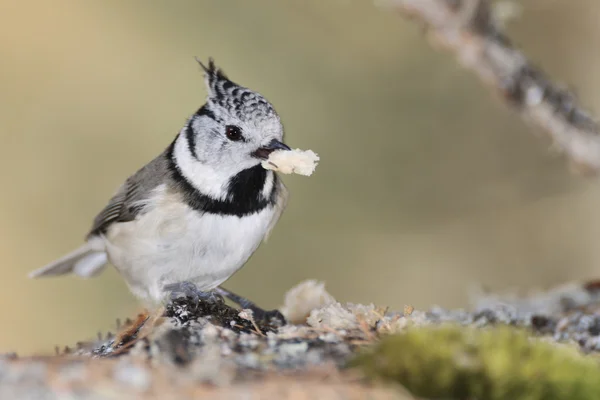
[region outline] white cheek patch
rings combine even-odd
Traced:
[[[280,172],[286,174],[291,174],[293,173],[308,176],[312,175],[320,159],[318,155],[311,150],[305,150],[296,149],[292,150],[277,150],[272,152],[266,160],[262,161],[263,168]]]

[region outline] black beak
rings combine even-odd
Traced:
[[[275,139],[274,139],[266,146],[260,147],[252,153],[252,156],[261,159],[266,160],[273,151],[278,150],[292,150],[287,145]]]

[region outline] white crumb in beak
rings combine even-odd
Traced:
[[[305,150],[296,149],[292,150],[276,150],[272,152],[266,160],[262,161],[263,168],[280,172],[286,174],[296,173],[301,175],[310,176],[314,171],[320,159],[318,155],[311,150]]]
[[[335,303],[335,299],[326,291],[324,283],[313,280],[308,280],[298,284],[287,292],[285,296],[284,306],[280,310],[287,320],[293,324],[302,324],[306,323],[308,317],[313,310]]]

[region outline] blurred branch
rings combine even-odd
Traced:
[[[574,94],[549,80],[540,69],[534,67],[524,54],[513,46],[508,38],[501,30],[499,20],[489,0],[388,0],[384,2],[401,12],[424,23],[432,43],[453,52],[462,65],[473,72],[484,82],[499,90],[506,102],[518,109],[523,116],[534,125],[542,128],[550,137],[556,146],[567,155],[580,172],[594,174],[600,172],[600,128],[588,112],[578,104]]]

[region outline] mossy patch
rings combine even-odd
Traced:
[[[478,329],[453,326],[431,327],[412,328],[405,333],[386,337],[371,349],[353,359],[350,365],[361,368],[368,376],[402,384],[415,395],[428,398],[474,399],[487,400],[555,400],[564,399],[575,400],[600,399],[600,366],[596,359],[584,356],[575,348],[541,341],[531,337],[525,332],[509,327],[497,327],[489,329]]]

